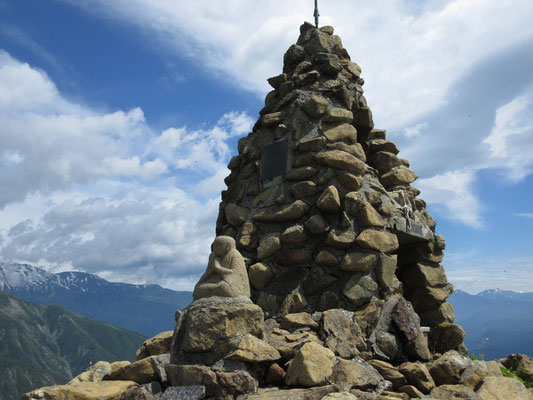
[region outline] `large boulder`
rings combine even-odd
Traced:
[[[379,251],[386,253],[394,252],[398,249],[399,245],[396,235],[387,232],[369,229],[366,229],[359,234],[356,239],[355,242],[357,245],[363,248],[368,249]]]
[[[178,349],[172,348],[173,354],[179,350],[191,353],[211,351],[218,340],[228,340],[232,338],[249,334],[259,337],[263,335],[263,326],[264,318],[262,308],[252,303],[250,299],[241,296],[234,298],[224,298],[218,297],[204,298],[194,302],[186,309],[178,336],[182,339]]]

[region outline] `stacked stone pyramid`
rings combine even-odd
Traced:
[[[392,296],[401,295],[411,302],[423,325],[434,328],[443,323],[453,323],[453,307],[444,300],[453,292],[441,265],[445,243],[443,236],[435,234],[435,222],[428,213],[425,202],[418,198],[419,190],[410,185],[417,177],[406,160],[398,157],[399,148],[387,139],[385,130],[374,129],[371,112],[363,95],[361,68],[352,61],[331,27],[316,28],[306,23],[296,44],[291,46],[284,56],[283,74],[268,80],[274,89],[266,97],[265,106],[251,134],[239,140],[238,153],[229,163],[230,175],[225,179],[229,189],[223,192],[216,235],[227,235],[236,239],[237,247],[247,261],[252,290],[252,300],[262,308],[268,316],[282,316],[289,313],[322,311],[332,308],[360,311]]]
[[[445,246],[444,237],[435,234],[435,224],[417,190],[410,185],[418,176],[409,169],[409,162],[398,157],[399,148],[387,139],[385,130],[374,129],[371,112],[363,95],[361,69],[350,58],[332,27],[317,29],[308,23],[303,23],[298,41],[284,55],[283,73],[268,80],[273,89],[268,95],[252,132],[238,142],[238,154],[231,159],[216,228],[217,236],[206,272],[195,288],[195,302],[185,310],[178,312],[170,365],[167,369],[177,385],[191,384],[190,377],[197,376],[196,383],[211,382],[207,392],[213,394],[222,387],[220,381],[239,380],[247,391],[274,384],[310,387],[323,385],[327,382],[346,384],[333,370],[369,369],[363,374],[373,390],[383,390],[383,380],[369,364],[354,366],[354,360],[396,363],[432,359],[432,352],[467,351],[463,344],[464,331],[454,323],[453,307],[444,300],[454,291],[440,264]],[[308,357],[319,359],[308,364]]]

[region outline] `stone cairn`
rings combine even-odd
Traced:
[[[331,27],[315,28],[307,22],[301,26],[299,40],[285,53],[283,73],[268,80],[274,90],[267,94],[264,107],[251,133],[239,141],[237,154],[228,164],[231,173],[225,180],[228,187],[222,194],[215,241],[207,270],[196,287],[193,304],[178,314],[168,372],[178,386],[194,383],[206,386],[208,395],[232,395],[275,384],[293,387],[313,387],[333,383],[345,388],[385,390],[385,379],[377,372],[384,364],[432,359],[431,352],[454,350],[465,353],[463,329],[453,323],[454,308],[444,300],[454,291],[441,266],[445,244],[444,237],[435,234],[435,222],[427,212],[425,202],[417,198],[419,191],[410,185],[418,176],[409,169],[409,162],[398,157],[399,150],[393,142],[386,140],[386,131],[374,128],[371,112],[363,95],[361,69],[352,61]],[[224,251],[243,255],[227,262]],[[234,382],[235,387],[223,389],[221,382]],[[429,328],[429,341],[425,338],[421,324]],[[353,374],[363,377],[361,382],[350,382]],[[225,251],[218,250],[221,240],[229,246]],[[231,294],[230,286],[240,288]]]
[[[30,392],[23,399],[175,399],[324,400],[343,399],[388,400],[401,399],[528,399],[531,394],[521,382],[501,376],[499,361],[486,362],[469,360],[463,341],[465,333],[454,321],[454,308],[445,300],[453,291],[441,265],[445,239],[435,233],[435,223],[412,183],[417,177],[383,130],[374,129],[372,114],[363,95],[361,69],[350,58],[332,27],[317,28],[306,22],[300,28],[300,38],[285,54],[283,73],[268,80],[274,90],[269,93],[252,132],[238,142],[238,155],[231,159],[216,227],[216,236],[206,271],[195,287],[193,304],[176,314],[176,329],[149,339],[137,353],[137,363],[115,363],[86,372],[67,385]],[[533,358],[516,354],[503,361],[505,365],[529,365],[524,370],[533,377]],[[100,390],[114,395],[90,397]],[[55,397],[54,393],[69,393],[69,397]]]

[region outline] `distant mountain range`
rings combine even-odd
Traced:
[[[0,264],[0,289],[32,303],[43,304],[57,304],[81,315],[128,329],[150,337],[164,331],[173,329],[175,311],[186,307],[192,300],[192,292],[180,292],[163,288],[158,285],[136,285],[121,283],[111,283],[95,275],[79,272],[49,273],[43,269],[24,264]],[[483,352],[485,359],[491,359],[504,357],[511,353],[519,352],[533,355],[533,293],[521,293],[496,289],[484,291],[476,295],[471,295],[458,289],[448,300],[454,305],[456,322],[463,326],[467,334],[465,342],[471,353],[477,356]]]
[[[65,383],[86,369],[90,364],[101,360],[110,362],[124,360],[134,361],[136,349],[141,346],[146,337],[142,335],[101,322],[82,317],[58,306],[40,306],[23,301],[10,294],[0,291],[0,400],[9,400],[18,399],[22,393],[44,386]]]
[[[25,264],[9,263],[0,263],[0,291],[8,292],[24,300],[38,304],[59,305],[83,316],[107,322],[120,327],[151,337],[163,331],[172,330],[174,326],[174,315],[176,310],[184,308],[192,302],[192,292],[170,290],[157,285],[137,285],[109,282],[95,275],[81,272],[65,272],[56,274],[50,273],[40,268]]]
[[[469,294],[461,290],[457,290],[447,299],[455,307],[455,322],[463,326],[467,335],[465,343],[472,355],[479,356],[482,352],[486,360],[502,358],[512,353],[523,353],[533,356],[533,292],[521,293],[497,289],[482,291],[476,295]]]

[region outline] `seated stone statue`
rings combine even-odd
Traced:
[[[217,236],[211,246],[212,252],[209,258],[209,262],[206,270],[194,288],[193,297],[195,301],[201,298],[217,296],[224,297],[235,297],[243,295],[247,297],[251,296],[249,280],[243,257],[236,248],[235,240],[231,237],[227,236]]]

